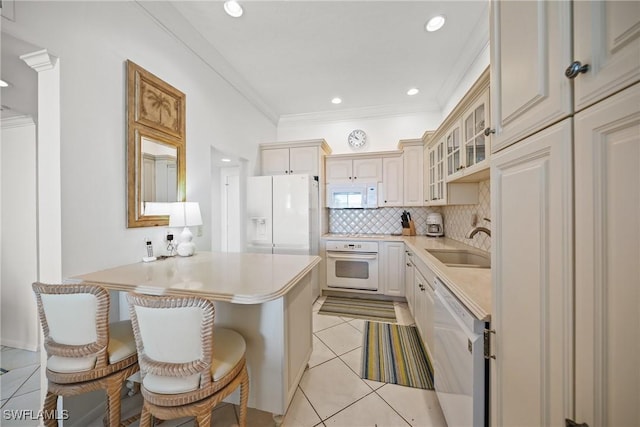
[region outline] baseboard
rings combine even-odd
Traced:
[[[14,340],[3,336],[0,340],[0,345],[20,349],[30,351],[39,351],[39,342],[33,343],[25,342],[22,340]]]

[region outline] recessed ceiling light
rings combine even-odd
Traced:
[[[331,102],[334,104],[340,104],[342,102],[341,98],[337,97],[336,97],[331,100]]]
[[[412,88],[407,91],[407,95],[412,96],[417,94],[418,92],[419,94],[419,89],[417,88]]]
[[[224,4],[224,9],[226,13],[232,17],[236,18],[242,16],[243,12],[242,6],[235,0],[227,0]]]
[[[425,27],[426,31],[431,32],[433,32],[439,30],[445,23],[445,16],[441,15],[439,15],[430,19],[427,23]]]
[[[9,83],[3,80],[0,80],[0,87],[8,87],[9,85]]]
[[[222,158],[221,161],[224,162],[231,162],[231,159],[227,158]]]

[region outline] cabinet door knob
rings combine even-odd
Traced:
[[[495,134],[495,129],[492,129],[488,127],[484,130],[484,135],[487,136],[489,136],[491,134]]]
[[[354,180],[358,178],[354,176],[353,178]]]
[[[590,67],[588,63],[583,65],[578,61],[574,61],[565,71],[565,76],[570,79],[577,77],[580,73],[584,73],[588,72]]]
[[[286,169],[285,172],[285,174],[288,174],[289,173]]]
[[[289,173],[292,174],[293,174],[293,170],[290,170]]]

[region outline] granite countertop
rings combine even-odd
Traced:
[[[70,279],[76,281],[97,282],[109,290],[124,291],[132,291],[156,295],[199,296],[214,300],[225,301],[240,304],[258,304],[274,300],[284,295],[320,262],[320,257],[307,255],[280,255],[245,253],[199,252],[190,257],[173,257],[148,263],[141,262],[76,276]]]
[[[486,322],[490,321],[492,304],[492,290],[491,269],[460,267],[450,267],[441,262],[426,250],[431,249],[464,249],[486,254],[487,253],[455,240],[444,237],[406,236],[365,234],[360,236],[340,234],[326,234],[321,237],[325,240],[366,240],[389,241],[402,241],[426,265],[477,318]]]

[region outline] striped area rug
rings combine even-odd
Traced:
[[[362,367],[361,378],[423,389],[434,389],[433,380],[433,371],[432,366],[416,327],[376,322],[366,322],[365,326],[362,359]]]
[[[360,298],[333,296],[327,296],[327,297],[320,309],[318,314],[323,314],[381,321],[390,322],[396,322],[395,310],[393,301],[388,301]]]

